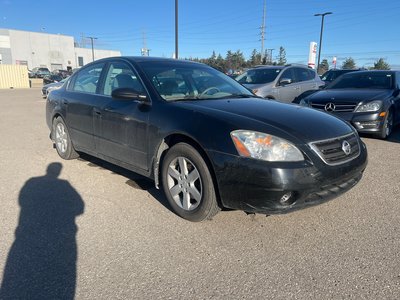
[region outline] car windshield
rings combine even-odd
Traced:
[[[226,75],[212,68],[200,64],[176,62],[158,62],[155,64],[152,62],[141,62],[140,65],[146,75],[161,97],[167,101],[191,100],[212,99],[235,98],[255,97],[251,92]]]
[[[242,84],[263,84],[268,83],[274,81],[282,69],[280,68],[262,68],[258,69],[252,69],[247,71],[241,75],[236,78],[237,81]]]
[[[363,73],[355,72],[353,73],[345,74],[332,83],[327,89],[392,89],[394,84],[393,83],[393,77],[392,73],[381,72],[373,73]]]

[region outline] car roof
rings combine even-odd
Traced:
[[[256,66],[250,69],[282,69],[286,67],[287,66],[282,66],[266,65],[258,65],[260,66]]]
[[[392,70],[359,70],[361,71],[352,72],[350,73],[365,74],[382,73],[390,74],[394,74],[399,72],[400,71]],[[346,73],[345,75],[347,75]]]
[[[111,60],[127,60],[133,63],[150,62],[168,62],[180,64],[190,64],[206,66],[208,65],[201,63],[188,60],[178,59],[168,58],[158,57],[136,56],[116,56],[114,57],[109,57],[101,59],[95,61],[90,63],[91,64],[99,62],[107,62]],[[90,64],[88,64],[83,67],[85,67]]]

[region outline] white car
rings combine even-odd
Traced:
[[[298,96],[304,92],[311,90],[317,90],[324,86],[324,82],[320,78],[314,70],[302,65],[288,65],[284,66],[262,66],[250,69],[236,78],[237,81],[253,91],[257,95],[264,98],[274,99],[282,102],[291,103]]]

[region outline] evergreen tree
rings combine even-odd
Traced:
[[[349,57],[350,58],[346,58],[342,65],[342,69],[356,69],[356,64],[353,58]]]
[[[254,67],[254,66],[262,64],[261,63],[261,54],[256,51],[258,50],[254,49],[252,52],[250,59],[248,62],[248,64],[250,67]]]
[[[321,74],[322,74],[329,70],[329,64],[327,59],[323,59],[320,64],[318,69],[318,73]]]
[[[281,65],[285,65],[287,62],[286,56],[286,52],[285,50],[282,46],[279,48],[278,63],[276,64]],[[272,62],[272,57],[271,60]]]
[[[391,69],[389,64],[385,62],[386,61],[382,58],[378,58],[380,59],[378,61],[374,63],[374,67],[371,69],[380,70],[389,70]]]

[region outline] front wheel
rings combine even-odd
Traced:
[[[162,167],[162,183],[164,192],[169,202],[175,213],[185,219],[195,222],[202,221],[206,219],[211,219],[220,209],[217,202],[213,180],[208,167],[201,155],[191,146],[185,143],[178,143],[169,150],[163,160]]]
[[[60,157],[67,160],[72,159],[79,157],[78,153],[75,150],[72,144],[68,129],[65,123],[61,117],[56,117],[53,122],[53,126],[52,137],[54,141],[56,149]]]

